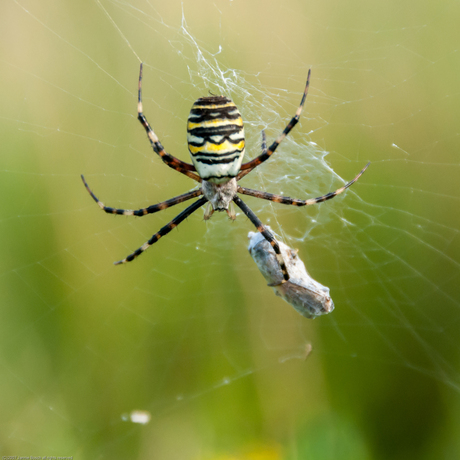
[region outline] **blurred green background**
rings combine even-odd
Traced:
[[[459,287],[459,52],[459,2],[271,1],[55,1],[5,0],[0,5],[1,176],[0,259],[0,453],[5,456],[71,456],[75,459],[124,458],[239,460],[460,458]],[[272,294],[247,252],[247,232],[254,229],[242,214],[233,224],[220,214],[205,224],[200,210],[131,265],[115,267],[111,264],[133,251],[182,209],[183,205],[142,219],[108,215],[100,211],[84,189],[79,176],[83,172],[96,195],[109,206],[138,209],[190,190],[195,184],[163,165],[153,153],[135,114],[139,59],[144,60],[144,111],[167,150],[188,162],[184,128],[192,102],[210,91],[231,97],[242,111],[248,140],[248,158],[259,154],[261,128],[273,139],[295,112],[311,65],[311,88],[301,123],[270,161],[243,180],[245,186],[302,198],[317,196],[339,187],[371,160],[369,171],[347,193],[315,208],[291,208],[247,198],[247,204],[291,246],[298,248],[313,277],[330,288],[336,311],[309,322]],[[133,409],[149,411],[152,420],[144,426],[126,420]]]

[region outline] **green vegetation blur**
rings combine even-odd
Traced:
[[[1,136],[0,297],[0,454],[6,456],[176,460],[379,460],[460,458],[459,281],[459,107],[458,4],[452,1],[392,2],[204,1],[53,1],[7,0],[0,5],[0,130]],[[108,206],[135,209],[162,201],[192,189],[195,183],[166,167],[154,153],[136,117],[139,59],[144,61],[144,112],[168,151],[187,162],[186,119],[194,99],[220,90],[225,80],[246,121],[250,158],[259,153],[260,130],[265,128],[270,139],[277,135],[297,109],[310,65],[312,69],[311,87],[301,124],[261,171],[244,179],[245,186],[301,198],[322,195],[344,184],[331,170],[350,181],[369,160],[372,165],[350,191],[313,209],[284,207],[246,198],[255,213],[298,250],[314,278],[329,287],[337,310],[312,322],[300,316],[268,288],[246,250],[251,223],[241,214],[233,224],[217,212],[208,224],[200,210],[130,265],[116,267],[111,264],[135,250],[183,209],[182,205],[142,219],[104,214],[85,191],[79,175],[83,174],[94,192]],[[147,411],[152,419],[145,426],[129,420],[134,410]]]

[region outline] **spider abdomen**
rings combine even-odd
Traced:
[[[198,99],[194,104],[188,117],[187,130],[187,139],[189,151],[194,165],[200,177],[204,180],[218,184],[226,182],[235,177],[240,170],[245,148],[243,120],[235,104],[229,99],[223,96],[213,96]]]

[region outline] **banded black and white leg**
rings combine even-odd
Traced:
[[[264,237],[270,244],[273,248],[275,252],[277,260],[280,266],[281,270],[283,274],[284,282],[289,280],[289,274],[278,243],[276,239],[272,233],[264,226],[260,220],[248,206],[236,195],[233,200],[237,206],[238,206],[254,225],[257,229]]]
[[[160,203],[136,210],[130,210],[108,207],[96,197],[89,187],[83,175],[81,175],[82,180],[88,192],[101,209],[107,213],[120,215],[141,217],[150,214],[163,210],[181,203],[188,200],[202,195],[203,193],[201,189],[195,190],[172,198]]]
[[[306,85],[302,97],[301,102],[294,116],[290,121],[282,132],[278,137],[271,145],[268,149],[264,148],[265,140],[265,132],[262,133],[263,139],[262,154],[250,161],[241,165],[241,169],[236,179],[239,180],[251,172],[255,168],[267,160],[275,151],[280,144],[299,121],[305,103],[309,88],[310,81],[311,69],[309,69]]]
[[[208,201],[206,197],[202,197],[183,211],[166,225],[163,227],[156,233],[145,243],[139,248],[124,259],[116,262],[113,264],[118,265],[123,264],[132,261],[145,251],[162,237],[168,234],[172,230],[176,227],[184,220]]]
[[[140,67],[138,87],[138,119],[146,131],[149,140],[154,151],[159,155],[163,162],[173,169],[189,177],[198,182],[202,181],[200,177],[196,172],[195,167],[191,164],[182,161],[166,152],[150,125],[143,112],[142,95],[142,83],[143,65],[141,62]]]
[[[288,205],[301,206],[307,206],[326,201],[335,197],[343,192],[357,181],[366,170],[370,164],[369,162],[355,178],[342,187],[334,191],[319,197],[303,200],[283,196],[246,188],[239,186],[237,188],[237,192],[243,194],[250,196],[275,202]]]

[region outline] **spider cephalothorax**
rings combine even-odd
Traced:
[[[154,213],[196,197],[202,196],[156,233],[142,246],[122,260],[114,263],[119,264],[130,262],[168,233],[190,215],[206,203],[205,219],[209,219],[214,211],[226,211],[231,219],[236,218],[231,204],[235,203],[250,220],[274,249],[285,280],[290,278],[278,244],[272,232],[264,226],[258,218],[237,194],[243,194],[284,204],[299,206],[306,206],[328,200],[343,192],[359,179],[369,165],[369,162],[354,179],[335,191],[317,198],[302,200],[250,189],[239,186],[237,182],[270,157],[299,120],[309,88],[310,70],[300,105],[294,116],[283,131],[267,150],[264,133],[262,130],[262,153],[248,163],[242,163],[245,147],[243,120],[235,104],[229,99],[223,96],[202,97],[195,102],[188,117],[187,132],[188,147],[193,164],[186,163],[167,153],[145,117],[143,111],[141,88],[142,82],[142,65],[141,63],[138,86],[138,118],[145,129],[153,149],[168,166],[200,183],[200,188],[146,208],[135,210],[118,209],[105,206],[93,193],[82,176],[85,186],[92,197],[105,212],[115,214],[141,216]]]

